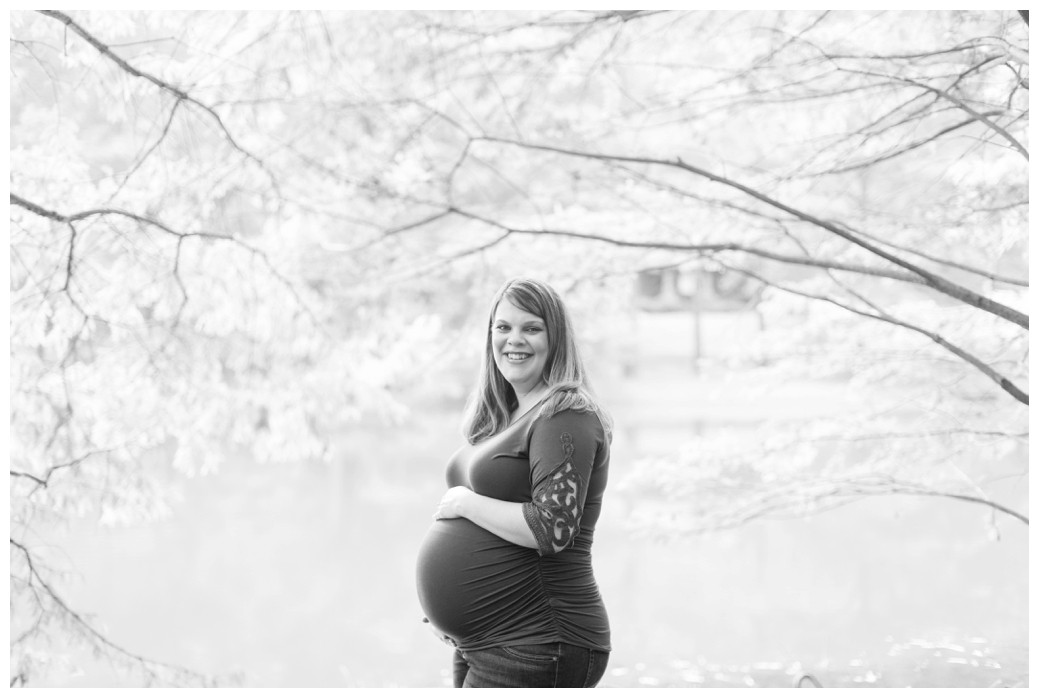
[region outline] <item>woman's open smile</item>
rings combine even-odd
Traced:
[[[527,353],[508,352],[505,355],[507,359],[511,362],[521,362],[533,356],[533,354]]]

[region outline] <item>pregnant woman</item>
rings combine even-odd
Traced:
[[[431,625],[454,648],[454,686],[459,687],[594,687],[603,675],[610,650],[609,622],[591,567],[591,546],[607,480],[611,437],[610,420],[589,391],[568,314],[558,294],[548,285],[528,278],[507,282],[494,296],[479,381],[469,404],[463,428],[468,442],[450,458],[447,469],[448,488],[434,515],[434,523],[420,549],[417,565],[418,598]]]

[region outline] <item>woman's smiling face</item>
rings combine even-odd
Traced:
[[[549,352],[549,343],[545,323],[543,319],[516,306],[507,298],[503,298],[496,308],[491,325],[491,342],[494,361],[500,372],[518,394],[525,394],[537,386],[542,379]]]

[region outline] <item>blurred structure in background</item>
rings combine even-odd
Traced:
[[[731,272],[698,268],[690,269],[668,268],[638,272],[635,306],[643,312],[668,315],[659,318],[641,319],[636,335],[647,339],[660,336],[660,327],[666,323],[679,325],[691,315],[692,349],[692,366],[694,373],[699,371],[705,343],[711,340],[704,337],[704,314],[726,314],[729,319],[754,320],[759,327],[764,320],[755,310],[764,287],[748,277]],[[731,352],[733,344],[717,347],[719,356]],[[655,327],[646,327],[651,321]]]

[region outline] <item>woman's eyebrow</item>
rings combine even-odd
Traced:
[[[528,326],[544,326],[544,321],[539,319],[525,321],[518,323],[514,323],[525,327]],[[515,324],[507,320],[496,318],[493,323],[497,325],[500,324]]]

